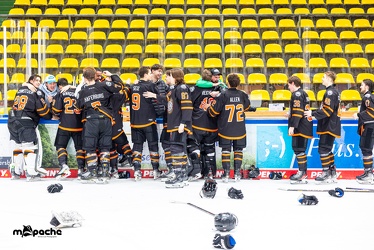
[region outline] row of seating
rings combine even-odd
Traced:
[[[92,19],[79,19],[74,22],[68,19],[61,19],[56,22],[51,19],[45,19],[40,21],[38,25],[41,27],[48,27],[51,29],[57,29],[62,30],[71,28],[78,29],[87,29],[92,28],[96,30],[106,30],[111,28],[120,30],[131,29],[137,30],[141,29],[156,30],[191,29],[199,29],[203,28],[208,29],[234,29],[238,30],[255,29],[275,29],[296,30],[296,28],[314,28],[318,30],[340,28],[350,28],[360,30],[372,30],[372,25],[367,18],[356,18],[353,22],[349,19],[345,18],[339,18],[333,24],[333,21],[324,17],[319,18],[315,20],[308,18],[303,18],[297,23],[293,19],[287,18],[280,19],[277,23],[274,19],[266,18],[259,21],[252,18],[244,18],[240,21],[226,16],[221,25],[220,19],[207,19],[203,21],[193,16],[185,21],[178,19],[174,19],[170,18],[166,23],[164,19],[152,19],[147,23],[145,19],[135,19],[131,20],[130,25],[126,19],[117,19],[112,22],[106,19],[97,19],[93,22]],[[16,20],[11,19],[3,20],[2,27],[11,28],[17,28]],[[30,26],[34,28],[38,27],[36,21],[32,19],[26,19],[30,22]],[[24,21],[17,26],[24,26]],[[374,27],[374,19],[373,24]]]
[[[356,5],[372,5],[374,1],[370,0],[295,0],[225,0],[66,0],[68,1],[62,0],[16,0],[14,6],[24,6],[28,7],[37,6],[57,6],[61,7],[66,6],[76,7],[87,6],[112,6],[110,7],[119,6],[130,6],[134,5],[143,6],[182,6],[186,5],[197,6],[235,6],[272,5],[311,5],[349,5],[347,6]]]
[[[58,8],[47,8],[44,10],[41,8],[28,8],[26,11],[22,8],[12,8],[9,13],[9,15],[75,15],[103,15],[107,16],[114,15],[149,15],[147,14],[156,15],[167,15],[165,14],[174,15],[219,15],[221,14],[226,15],[257,15],[255,14],[264,15],[270,15],[274,14],[281,15],[290,15],[288,14],[303,15],[311,14],[318,15],[330,14],[334,15],[347,14],[353,15],[374,14],[374,7],[371,7],[366,10],[360,7],[352,7],[347,10],[342,7],[329,9],[323,7],[313,8],[296,8],[293,10],[289,8],[281,8],[275,9],[267,7],[265,8],[259,8],[256,12],[256,8],[243,8],[239,10],[236,8],[224,8],[221,10],[218,8],[206,8],[203,12],[201,8],[190,8],[185,11],[181,8],[171,8],[168,10],[164,8],[154,8],[149,11],[148,8],[135,8],[132,10],[129,8],[118,8],[114,10],[111,8],[101,8],[97,9],[91,8],[83,8],[79,10],[76,8],[65,8],[61,10]]]

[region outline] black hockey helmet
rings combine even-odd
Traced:
[[[257,178],[260,174],[260,172],[259,168],[258,168],[253,165],[252,164],[248,170],[249,171],[248,174],[248,178]]]
[[[219,231],[224,232],[230,231],[234,229],[237,225],[238,224],[238,220],[237,216],[231,213],[225,212],[227,213],[221,213],[216,215],[214,219],[216,229]]]
[[[215,197],[217,190],[217,183],[214,179],[210,178],[207,178],[205,181],[203,186],[200,192],[200,197],[203,198],[209,198],[213,199]]]

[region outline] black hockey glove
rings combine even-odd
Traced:
[[[60,192],[63,188],[64,187],[60,184],[52,184],[48,186],[47,189],[49,193],[53,193]]]
[[[271,171],[269,175],[269,178],[273,180],[281,180],[282,178],[282,174],[281,172],[277,172]]]
[[[236,242],[233,237],[229,234],[224,236],[219,235],[221,234],[216,234],[214,237],[213,241],[213,245],[215,248],[226,249],[231,249],[235,246]]]
[[[253,165],[251,165],[249,169],[248,176],[248,178],[257,178],[259,176],[260,172],[259,168],[258,168]]]
[[[344,193],[344,190],[340,188],[336,188],[333,190],[329,190],[328,192],[331,196],[339,198],[343,197]]]
[[[244,197],[244,196],[241,190],[236,189],[232,187],[228,190],[228,196],[232,199],[243,199]]]
[[[315,195],[308,196],[303,194],[299,197],[298,201],[303,205],[314,205],[318,204],[318,200]]]
[[[130,173],[126,171],[121,171],[123,172],[119,172],[118,176],[120,176],[117,178],[122,179],[126,179],[130,178]]]

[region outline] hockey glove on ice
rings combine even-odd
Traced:
[[[259,176],[260,172],[259,168],[258,168],[253,165],[251,165],[249,169],[248,176],[248,178],[257,178]]]
[[[339,198],[343,197],[344,193],[344,190],[340,188],[336,188],[333,190],[329,190],[328,192],[331,196]]]
[[[213,241],[213,245],[215,248],[226,249],[231,249],[235,246],[236,242],[233,237],[229,234],[225,236],[221,236],[220,234],[216,234],[214,237]]]
[[[244,197],[244,196],[241,190],[236,189],[232,187],[228,190],[228,196],[232,199],[243,199]]]
[[[271,171],[269,175],[269,178],[273,180],[281,180],[282,178],[282,173],[280,172],[275,172]]]
[[[304,194],[303,194],[299,197],[298,201],[303,205],[314,205],[318,204],[318,200],[315,195],[308,196]]]
[[[47,187],[47,189],[49,193],[53,193],[60,192],[63,188],[63,186],[62,185],[58,183],[59,184],[52,184]]]

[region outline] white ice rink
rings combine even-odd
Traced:
[[[29,183],[25,179],[14,181],[7,179],[0,179],[1,204],[0,209],[0,250],[16,249],[61,250],[75,249],[168,250],[202,250],[213,249],[212,240],[215,235],[213,217],[188,205],[170,203],[174,200],[192,203],[214,213],[228,212],[233,213],[239,218],[239,225],[230,234],[234,237],[237,243],[234,249],[240,250],[281,249],[314,249],[344,250],[351,249],[374,249],[373,234],[373,225],[374,193],[347,193],[341,198],[332,197],[326,192],[304,192],[318,196],[319,204],[315,206],[301,206],[297,200],[301,192],[289,192],[277,190],[281,187],[319,189],[354,187],[374,187],[360,185],[353,180],[340,180],[336,185],[315,185],[313,181],[306,185],[290,185],[288,180],[243,180],[238,183],[230,182],[226,184],[218,180],[217,196],[213,199],[201,199],[199,193],[204,181],[195,182],[182,189],[166,189],[163,183],[149,179],[143,179],[140,183],[131,179],[111,181],[108,185],[82,184],[75,180],[70,180],[57,182],[52,179]],[[76,210],[85,218],[82,227],[62,229],[62,235],[52,238],[13,235],[13,230],[29,225],[34,229],[50,229],[51,210],[63,211]],[[243,190],[244,200],[228,199],[227,190],[230,186]],[[53,183],[61,183],[64,187],[61,193],[49,194],[46,187]]]

